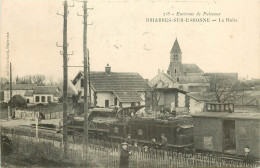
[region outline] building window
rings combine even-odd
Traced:
[[[84,87],[84,79],[81,79],[81,87]]]
[[[119,102],[119,107],[122,107],[122,102]]]
[[[27,103],[30,103],[29,100],[30,99],[27,99]]]
[[[131,102],[131,106],[135,106],[135,102]]]
[[[36,96],[36,102],[39,102],[39,96]]]
[[[47,99],[48,102],[51,102],[51,96],[48,96]]]
[[[105,100],[105,107],[109,107],[109,100]]]
[[[177,70],[175,68],[175,73],[177,73]]]
[[[117,103],[117,98],[114,98],[114,104],[116,107]]]
[[[176,54],[174,54],[174,60],[177,61],[178,61],[178,55]]]
[[[41,98],[41,102],[45,102],[45,96],[42,96]]]

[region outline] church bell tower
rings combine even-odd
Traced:
[[[182,76],[182,52],[179,45],[177,38],[176,39],[172,48],[170,52],[170,62],[167,73],[172,77],[175,77]]]

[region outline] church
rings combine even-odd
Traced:
[[[153,79],[149,81],[149,85],[154,89],[156,100],[153,109],[160,110],[162,109],[170,111],[175,110],[179,112],[189,111],[191,113],[195,113],[203,110],[204,106],[204,100],[203,93],[206,92],[210,84],[208,78],[200,68],[195,64],[187,64],[182,62],[182,51],[179,44],[178,40],[176,39],[170,51],[170,60],[168,68],[167,73],[163,71],[158,70],[158,73]]]
[[[205,74],[200,68],[200,67],[195,64],[187,64],[182,62],[182,51],[179,44],[177,37],[170,51],[170,62],[168,67],[167,74],[162,71],[158,70],[158,74],[149,82],[152,87],[155,88],[177,88],[184,91],[189,92],[204,92],[206,91],[208,86],[209,86],[208,79],[205,75]]]
[[[182,61],[182,52],[179,45],[178,40],[176,39],[172,48],[170,52],[170,62],[167,73],[168,74],[172,77],[178,79],[178,77],[185,76],[201,76],[205,73],[195,64],[183,64]]]

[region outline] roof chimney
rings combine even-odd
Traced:
[[[105,72],[108,74],[112,73],[111,72],[111,68],[108,63],[107,66],[105,68]]]
[[[158,75],[160,73],[160,69],[158,69]]]

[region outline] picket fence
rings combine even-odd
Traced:
[[[20,110],[15,110],[15,118],[31,119],[35,119],[35,117],[39,117],[39,112],[30,111]]]
[[[63,112],[49,112],[44,114],[46,120],[49,119],[62,119],[63,117]]]
[[[76,166],[80,166],[85,164],[87,159],[88,163],[88,167],[94,167],[117,168],[119,167],[120,150],[119,146],[115,144],[111,144],[108,146],[95,141],[95,145],[91,142],[88,146],[88,159],[84,158],[83,152],[83,145],[81,144],[69,143],[68,145],[67,158],[64,157],[63,147],[63,143],[59,141],[43,139],[39,139],[32,137],[10,134],[15,151],[18,155],[22,155],[32,159],[41,158],[57,162],[68,163],[72,163]],[[254,164],[247,164],[240,161],[228,160],[222,158],[218,156],[214,156],[197,154],[194,155],[190,154],[183,154],[171,151],[158,150],[152,149],[146,151],[141,147],[131,147],[132,154],[130,157],[129,167],[132,168],[155,168],[188,167],[257,167],[260,165]]]

